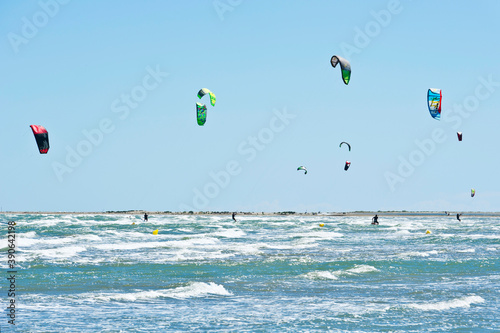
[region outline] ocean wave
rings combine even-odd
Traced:
[[[129,243],[119,243],[105,244],[101,244],[93,245],[93,247],[98,249],[105,250],[131,250],[147,248],[152,248],[163,247],[165,246],[165,242],[139,242],[133,243],[127,242]]]
[[[144,301],[159,298],[167,298],[184,299],[205,297],[214,296],[232,296],[233,294],[224,288],[224,286],[211,282],[207,283],[203,282],[194,282],[184,286],[178,287],[171,289],[165,289],[142,291],[138,291],[130,293],[112,293],[100,294],[93,297],[95,300],[108,301],[125,301],[129,302],[140,301]]]
[[[224,253],[220,250],[213,252],[209,252],[203,251],[205,252],[190,250],[185,250],[174,254],[170,259],[171,260],[179,262],[190,261],[216,260],[227,259],[235,256],[235,254],[229,253]]]
[[[51,249],[47,249],[32,251],[27,251],[25,252],[30,252],[44,257],[50,259],[64,259],[73,257],[79,254],[79,253],[87,250],[87,248],[82,246],[67,246],[69,247],[64,247]]]
[[[324,271],[314,271],[304,274],[303,276],[309,279],[316,280],[336,280],[339,278],[338,277],[334,272]]]
[[[462,238],[475,240],[486,239],[500,239],[500,235],[491,235],[475,234],[471,234],[469,235],[465,235],[461,236]]]
[[[302,243],[300,241],[289,244],[263,244],[262,247],[263,249],[280,250],[296,250],[303,249],[314,248],[318,246],[315,242],[310,242]]]
[[[454,308],[469,308],[471,304],[477,304],[486,302],[482,297],[478,296],[468,296],[466,297],[458,298],[448,301],[444,301],[433,303],[429,303],[421,304],[413,303],[406,306],[415,309],[426,311],[434,311],[432,310],[442,311]]]
[[[341,237],[345,236],[341,233],[340,233],[328,231],[320,232],[322,231],[312,231],[314,232],[302,233],[298,233],[293,236],[298,237],[310,238],[321,239],[328,239]]]
[[[356,265],[356,266],[352,268],[345,271],[345,273],[350,274],[360,274],[374,272],[380,271],[378,269],[372,266],[368,265]]]
[[[237,229],[230,229],[226,230],[223,230],[214,232],[209,234],[211,236],[221,237],[230,238],[240,238],[246,235],[246,233],[241,230]]]
[[[374,272],[378,272],[379,270],[373,266],[367,265],[357,265],[352,268],[344,270],[332,271],[334,272],[326,271],[315,271],[304,274],[303,276],[309,279],[320,279],[335,280],[342,276],[356,275]]]
[[[59,245],[77,242],[77,239],[74,237],[67,237],[61,238],[57,237],[43,238],[25,238],[21,236],[22,237],[18,237],[18,245],[21,247],[29,247],[35,245],[41,244],[42,245]]]
[[[402,257],[428,257],[431,255],[437,255],[439,251],[433,250],[430,251],[418,251],[406,252],[399,255]]]
[[[458,253],[474,253],[475,251],[475,249],[474,248],[471,248],[467,249],[457,250]]]
[[[398,229],[393,233],[396,235],[409,235],[411,234],[409,230],[407,229]]]

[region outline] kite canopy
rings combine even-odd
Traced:
[[[207,110],[206,105],[200,103],[196,103],[197,118],[197,122],[199,126],[203,126],[205,124],[206,120],[206,114]]]
[[[304,174],[307,174],[307,170],[306,167],[302,166],[300,166],[296,169],[299,170],[304,170],[305,171]]]
[[[352,162],[346,161],[344,169],[346,172],[348,170],[351,164],[351,163]]]
[[[341,142],[339,146],[340,147],[343,145],[341,144],[346,144],[348,147],[349,151],[351,151],[351,145],[349,143],[345,142]]]
[[[462,132],[457,132],[458,140],[461,141],[462,141]]]
[[[345,59],[339,56],[334,55],[331,59],[331,65],[335,68],[340,61],[341,71],[341,75],[343,80],[346,85],[349,83],[351,74],[351,66],[349,62]]]
[[[202,88],[198,93],[198,98],[200,99],[207,94],[209,94],[210,98],[211,105],[214,106],[215,106],[216,101],[216,97],[210,90],[206,88]]]
[[[38,125],[30,125],[31,128],[35,137],[36,141],[40,154],[45,154],[48,152],[49,148],[49,144],[48,133],[46,129],[42,126]]]
[[[441,89],[432,89],[432,88],[428,90],[428,105],[429,111],[431,115],[434,119],[440,120],[441,112],[441,102],[442,98]]]
[[[471,197],[474,197],[475,195],[475,189],[471,189]]]

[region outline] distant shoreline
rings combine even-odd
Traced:
[[[500,212],[454,212],[450,211],[448,215],[443,211],[365,211],[343,212],[313,212],[309,213],[303,212],[284,211],[282,212],[236,212],[237,215],[258,216],[372,216],[376,214],[382,216],[454,216],[458,213],[468,216],[500,217]],[[127,211],[116,211],[94,212],[43,212],[21,211],[4,211],[0,212],[1,215],[89,215],[142,215],[147,212],[150,215],[218,215],[222,216],[231,215],[233,212],[225,211],[210,211],[188,212],[155,211],[133,210]]]

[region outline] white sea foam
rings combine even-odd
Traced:
[[[22,233],[18,233],[16,236],[16,241],[18,246],[23,247],[29,247],[40,242],[40,238],[37,238],[36,239],[37,235],[35,231],[29,231],[31,232]]]
[[[30,238],[36,237],[37,235],[35,231],[28,231],[30,232],[22,233],[17,233],[18,237],[23,238],[23,237]]]
[[[440,233],[438,234],[433,234],[433,236],[447,239],[449,238],[456,237],[456,235],[454,234],[450,234]]]
[[[315,271],[302,275],[305,276],[307,278],[315,280],[321,279],[319,280],[336,280],[339,278],[338,277],[335,273],[327,271]]]
[[[40,242],[40,240],[38,239],[29,238],[17,237],[16,242],[17,242],[17,246],[21,248],[27,248],[32,246]]]
[[[409,230],[405,229],[401,229],[397,230],[393,233],[396,235],[409,235],[411,234]]]
[[[102,238],[100,236],[93,234],[88,234],[84,235],[79,235],[75,237],[79,240],[94,241],[100,241]]]
[[[433,250],[430,251],[416,251],[406,252],[399,255],[402,257],[428,257],[431,255],[437,255],[439,251]]]
[[[204,237],[202,238],[190,238],[181,240],[169,241],[165,242],[164,245],[169,247],[184,248],[190,248],[200,246],[204,246],[220,244],[220,242],[218,239],[209,237]]]
[[[228,246],[227,249],[231,251],[233,251],[244,254],[254,254],[263,253],[260,249],[261,244],[233,244],[235,245]]]
[[[153,248],[165,246],[165,242],[129,242],[127,243],[119,243],[105,244],[101,244],[93,245],[93,247],[98,249],[105,250],[130,250],[146,248]]]
[[[343,234],[341,233],[327,231],[321,232],[323,231],[313,231],[315,232],[301,233],[295,234],[295,236],[307,238],[326,239],[337,238],[339,237],[343,237]]]
[[[470,249],[457,250],[457,252],[462,253],[474,253],[475,251],[475,249],[473,248],[468,248]]]
[[[99,294],[93,298],[97,300],[108,301],[129,301],[129,302],[149,300],[159,298],[168,298],[183,299],[216,296],[231,296],[233,294],[227,290],[221,285],[211,282],[207,283],[201,282],[194,282],[185,286],[169,289],[163,289],[143,291],[138,291],[130,293],[120,293],[112,294],[114,293]]]
[[[469,234],[471,235],[467,235],[461,236],[464,238],[477,240],[480,239],[500,239],[500,235],[492,235],[474,234]]]
[[[200,252],[202,251],[188,250],[185,250],[178,252],[173,256],[172,260],[182,262],[188,260],[198,261],[202,260],[217,259],[226,259],[234,256],[236,254],[228,253],[224,253],[221,251],[208,252],[206,251]]]
[[[82,252],[87,250],[85,247],[81,246],[69,246],[67,247],[62,247],[51,249],[46,249],[34,251],[34,253],[36,253],[44,257],[51,259],[60,259],[73,257]]]
[[[262,248],[272,249],[277,250],[283,250],[304,249],[316,247],[317,247],[317,243],[306,242],[308,243],[302,243],[299,241],[296,242],[287,244],[275,243],[267,244],[263,244]]]
[[[355,275],[374,272],[380,271],[378,269],[372,266],[368,265],[357,265],[352,268],[345,270],[340,270],[331,272],[329,271],[315,271],[304,274],[305,277],[311,279],[324,279],[337,280],[340,276],[351,275]]]
[[[356,266],[352,268],[345,271],[346,273],[353,274],[360,274],[374,272],[379,271],[378,269],[372,266],[368,265],[356,265]]]
[[[230,238],[240,238],[246,235],[246,233],[241,230],[237,229],[229,229],[225,230],[217,231],[215,232],[210,234],[210,236],[214,236]]]
[[[435,310],[440,311],[446,310],[454,308],[469,308],[471,304],[476,304],[486,302],[483,298],[479,296],[468,296],[466,297],[458,298],[448,301],[444,301],[433,303],[429,303],[429,302],[422,304],[413,303],[408,305],[408,307],[420,310],[429,311]]]
[[[61,237],[39,238],[27,238],[19,237],[18,244],[21,247],[29,247],[37,244],[46,245],[59,245],[71,243],[76,243],[77,241],[75,237],[67,237],[59,238]]]

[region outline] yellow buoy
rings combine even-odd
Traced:
[[[135,222],[133,222],[132,225],[135,225]]]
[[[322,223],[318,225],[321,227],[324,227],[324,224]]]
[[[427,229],[426,234],[431,234],[431,232],[432,231],[428,230]]]
[[[154,232],[153,230],[153,235],[157,235],[158,234],[158,230],[157,228]]]

